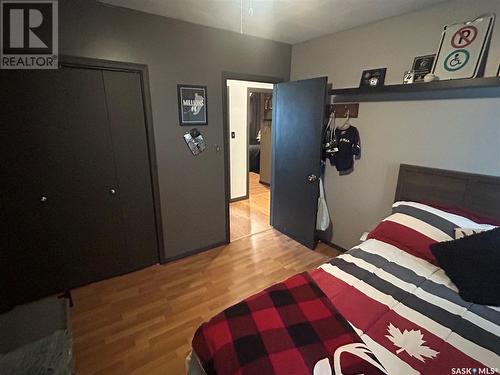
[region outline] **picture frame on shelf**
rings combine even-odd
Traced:
[[[423,82],[425,76],[431,72],[433,67],[435,58],[436,58],[436,54],[430,54],[428,55],[418,56],[414,58],[411,71],[415,72],[414,73],[413,82]]]
[[[369,87],[371,88],[383,86],[385,82],[385,77],[387,68],[379,68],[377,69],[364,70],[362,73],[359,87],[362,88]]]
[[[416,72],[412,70],[408,71],[406,71],[403,76],[403,84],[413,84],[415,81],[415,76]]]

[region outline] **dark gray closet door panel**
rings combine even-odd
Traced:
[[[50,225],[47,220],[47,202],[42,202],[44,196],[48,196],[49,184],[45,177],[47,165],[53,162],[50,137],[56,131],[59,117],[59,92],[57,88],[61,78],[57,72],[25,71],[0,71],[0,126],[0,158],[1,162],[0,187],[0,224],[2,228],[0,262],[2,266],[3,283],[0,287],[6,295],[2,304],[7,306],[32,300],[59,291],[62,285],[68,284],[65,269],[65,254],[61,247],[51,246]]]
[[[68,246],[67,251],[72,254],[69,270],[72,287],[125,273],[129,270],[129,260],[126,253],[121,222],[120,202],[118,196],[112,193],[112,189],[116,189],[117,183],[111,137],[108,120],[102,71],[90,69],[65,68],[60,72],[63,80],[60,90],[64,93],[60,106],[65,109],[60,114],[65,116],[66,133],[60,135],[57,140],[60,153],[57,158],[59,161],[57,181],[57,196],[66,197],[65,202],[61,201],[60,211],[71,210],[75,215],[65,226],[68,231],[66,239]],[[55,216],[56,223],[62,223]]]
[[[151,177],[142,93],[141,88],[141,78],[138,73],[111,71],[103,71],[104,80],[115,161],[118,181],[117,194],[120,200],[124,231],[131,270],[158,263],[158,255],[155,218]]]
[[[324,119],[327,88],[327,81],[326,77],[275,84],[273,108],[273,131],[272,197],[271,201],[272,207],[271,224],[278,230],[308,247],[314,248],[316,243],[315,231],[319,185],[322,134]]]
[[[134,270],[158,262],[156,232],[146,134],[143,110],[140,76],[134,73],[103,72],[97,69],[64,67],[56,71],[0,71],[0,96],[2,107],[0,114],[0,153],[1,167],[0,224],[6,233],[1,238],[0,267],[2,288],[0,309]],[[105,92],[105,80],[109,93]]]

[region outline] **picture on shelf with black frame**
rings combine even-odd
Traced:
[[[415,57],[412,67],[412,71],[414,72],[413,82],[424,82],[424,77],[431,72],[433,67],[436,54],[429,54],[431,55],[419,56]]]
[[[364,70],[362,73],[359,87],[364,88],[368,87],[369,88],[379,87],[384,85],[386,72],[387,68],[379,68],[377,69]]]
[[[179,84],[177,86],[178,96],[178,100],[179,122],[181,126],[204,125],[208,124],[207,93],[207,86]]]

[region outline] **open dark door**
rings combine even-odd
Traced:
[[[274,113],[272,162],[271,225],[276,229],[313,250],[316,244],[315,232],[320,169],[322,133],[325,116],[325,107],[327,96],[327,77],[321,77],[312,79],[275,84],[273,106]]]

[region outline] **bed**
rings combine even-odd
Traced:
[[[429,249],[431,245],[454,239],[455,228],[493,229],[500,219],[500,178],[407,165],[401,165],[395,199],[391,215],[381,221],[364,242],[315,270],[294,276],[246,299],[220,313],[198,328],[193,339],[193,349],[187,360],[188,374],[312,374],[317,375],[346,374],[495,374],[500,367],[500,307],[465,302],[459,294],[457,288],[439,265]]]

